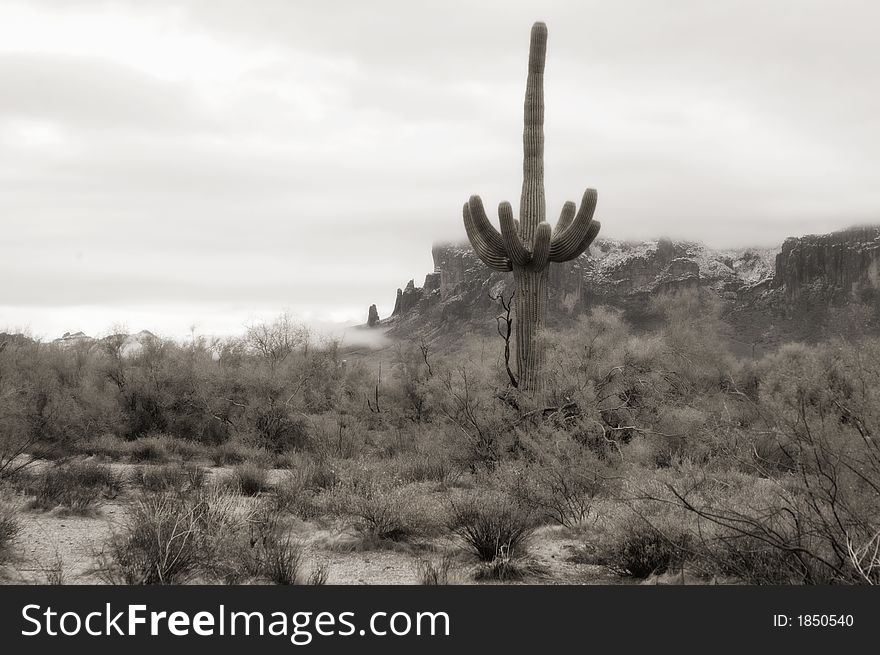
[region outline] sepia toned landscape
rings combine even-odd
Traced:
[[[874,271],[880,249],[880,230],[865,230],[789,244],[801,262],[823,259],[823,242],[870,263],[865,269],[806,271],[782,256],[766,278],[735,285],[733,268],[720,278],[674,275],[674,267],[698,269],[684,244],[644,244],[603,274],[639,267],[647,278],[643,288],[629,288],[600,305],[576,303],[556,313],[541,338],[546,352],[540,397],[512,388],[505,363],[501,300],[511,291],[462,253],[463,279],[435,289],[408,289],[400,297],[422,294],[418,301],[363,332],[376,337],[376,345],[354,347],[313,337],[288,315],[251,327],[239,338],[174,342],[146,332],[93,339],[77,334],[44,344],[22,335],[3,335],[1,356],[4,579],[18,582],[432,583],[511,581],[539,583],[873,583],[877,580],[878,455],[876,441],[880,362]],[[805,314],[811,338],[786,339],[784,326]],[[588,290],[593,281],[574,267],[565,282]],[[737,328],[744,315],[767,339]],[[684,256],[664,260],[661,250],[684,249]],[[499,300],[495,324],[491,296]]]
[[[880,583],[880,225],[854,210],[820,234],[787,228],[787,239],[735,240],[723,248],[665,235],[665,223],[642,239],[617,238],[622,213],[614,191],[606,214],[602,188],[565,189],[578,203],[545,195],[544,74],[554,65],[545,22],[520,24],[520,57],[499,63],[518,71],[516,94],[483,95],[484,111],[513,103],[522,123],[521,200],[498,198],[494,178],[478,176],[459,191],[458,203],[427,208],[455,226],[457,239],[438,239],[408,212],[407,223],[392,221],[385,231],[417,234],[425,262],[430,243],[433,269],[381,297],[363,296],[362,324],[327,326],[272,299],[233,333],[202,332],[195,321],[187,334],[166,335],[153,325],[118,324],[99,333],[72,329],[57,338],[12,326],[29,300],[26,276],[4,280],[8,323],[0,335],[0,582],[15,584],[330,584],[851,585]],[[374,267],[408,271],[399,261],[381,233],[348,238],[341,227],[298,227],[289,240],[344,268],[336,287],[358,286]],[[266,287],[306,289],[303,298],[334,295],[304,256],[282,255],[290,270],[270,281],[277,235],[263,232],[252,254],[259,274],[236,301],[239,312]],[[200,282],[201,264],[179,264],[215,246],[194,247],[171,230],[150,232],[141,226],[119,256],[156,234],[175,245],[158,266],[137,271],[144,286],[168,272],[174,294],[194,279],[219,296],[239,294],[237,284]],[[87,316],[84,306],[65,301],[50,306],[53,314]],[[250,259],[231,256],[216,269],[248,268]],[[474,192],[486,184],[499,218]],[[65,284],[64,273],[46,276],[52,286]],[[344,249],[357,247],[358,257],[344,264]],[[246,242],[257,232],[239,231],[231,239]],[[101,286],[118,274],[108,265]],[[574,56],[563,48],[562,70]]]

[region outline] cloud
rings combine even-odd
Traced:
[[[539,17],[550,25],[546,88],[546,179],[549,217],[554,220],[565,199],[578,200],[586,186],[599,188],[599,212],[605,236],[639,239],[665,235],[703,240],[712,245],[771,245],[792,234],[827,231],[878,218],[880,203],[880,93],[875,85],[876,6],[869,2],[641,1],[615,2],[330,2],[205,0],[144,2],[38,1],[0,7],[0,272],[21,282],[0,297],[13,324],[25,309],[45,318],[51,307],[102,307],[101,314],[190,302],[219,326],[220,305],[275,307],[358,319],[369,303],[392,304],[396,287],[431,270],[430,242],[463,238],[460,205],[471,193],[481,193],[488,207],[520,197],[522,99],[529,24]],[[168,326],[181,314],[168,310]]]
[[[59,123],[65,126],[89,129],[157,129],[164,131],[198,128],[197,111],[191,92],[184,84],[164,81],[142,73],[135,69],[97,58],[54,54],[0,53],[0,78],[4,79],[0,91],[0,115]]]

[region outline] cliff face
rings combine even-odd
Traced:
[[[662,240],[634,243],[599,238],[583,257],[551,268],[549,325],[561,325],[597,305],[607,305],[621,309],[635,324],[657,320],[650,313],[650,300],[658,294],[692,287],[705,288],[718,295],[735,340],[747,343],[771,345],[790,339],[811,339],[829,336],[841,322],[840,313],[858,305],[865,324],[880,325],[880,268],[880,226],[852,229],[826,235],[789,238],[780,249],[745,249],[715,250],[696,243]],[[428,274],[422,288],[410,281],[399,293],[393,315],[382,322],[392,336],[462,334],[466,332],[493,334],[500,307],[495,297],[513,293],[512,275],[490,271],[474,254],[469,244],[436,244],[433,248],[434,272]]]
[[[860,227],[824,235],[812,235],[799,238],[789,238],[783,243],[781,251],[776,255],[774,285],[783,289],[787,297],[794,298],[808,294],[838,301],[855,300],[871,300],[880,288],[880,226]]]

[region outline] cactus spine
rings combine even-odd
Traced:
[[[543,360],[538,336],[544,324],[548,301],[548,274],[550,262],[564,262],[576,258],[586,250],[599,232],[600,224],[592,219],[598,197],[594,189],[586,189],[579,211],[573,202],[566,202],[554,231],[545,220],[544,169],[543,155],[544,147],[543,123],[544,115],[543,82],[547,35],[547,26],[539,21],[532,26],[524,110],[523,153],[523,181],[520,208],[520,220],[515,220],[510,203],[502,202],[499,206],[500,233],[488,220],[480,197],[474,194],[463,208],[463,216],[468,238],[479,257],[493,270],[513,271],[517,291],[515,311],[516,361],[520,388],[532,392],[539,390],[540,382],[538,375]]]

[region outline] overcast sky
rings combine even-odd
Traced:
[[[880,56],[878,3],[834,0],[696,0],[480,2],[237,0],[171,1],[0,0],[0,328],[24,328],[48,338],[67,330],[101,333],[117,322],[166,334],[239,332],[243,323],[288,309],[310,321],[364,321],[371,302],[387,315],[397,287],[430,271],[432,241],[464,238],[460,206],[471,193],[480,193],[489,208],[506,199],[518,204],[521,181],[522,108],[529,27],[535,19],[549,24],[545,123],[548,215],[554,221],[565,200],[579,200],[586,186],[598,188],[602,236],[619,238],[684,237],[717,246],[773,245],[787,237],[880,220]]]

